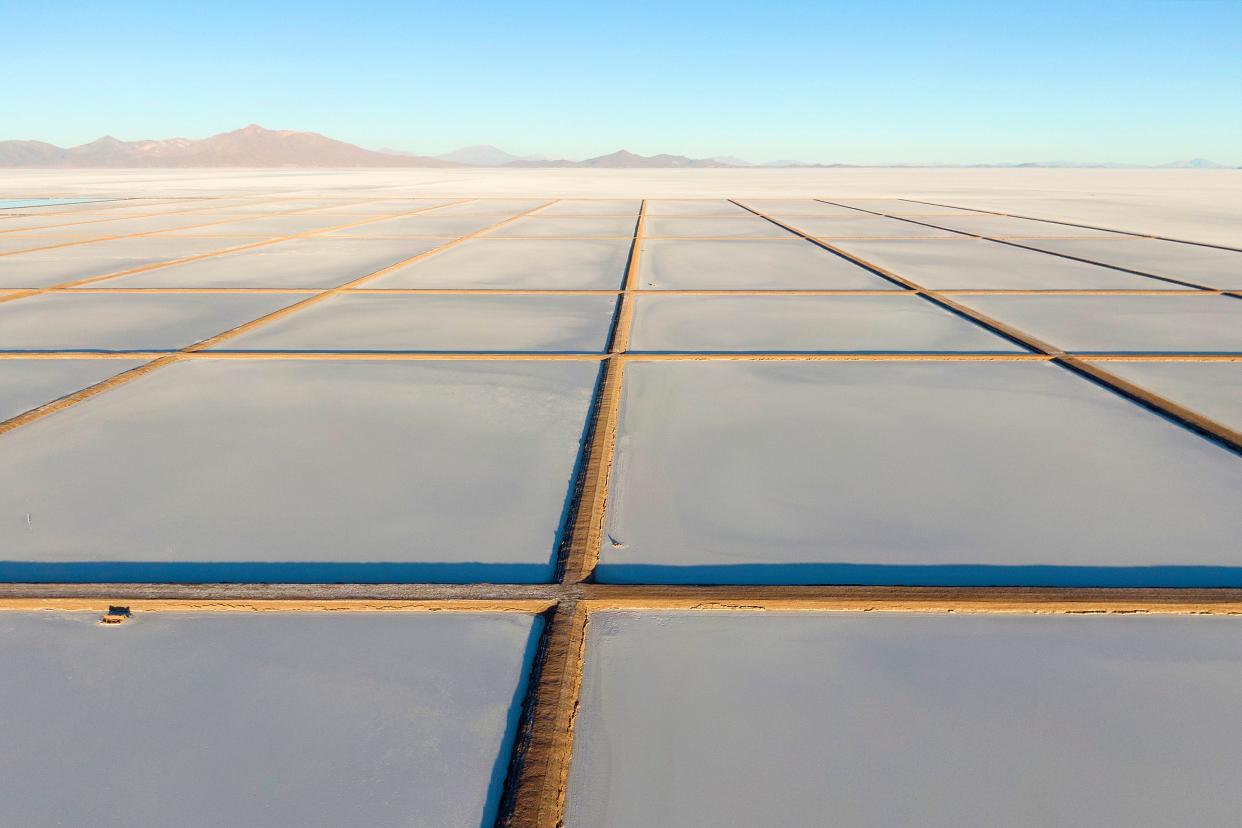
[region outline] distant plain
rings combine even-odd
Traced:
[[[51,169],[14,169],[0,173],[0,198],[87,196],[140,197],[282,193],[309,195],[432,196],[535,196],[593,198],[743,197],[748,198],[911,198],[1103,226],[1215,244],[1242,246],[1242,170],[993,169],[915,168],[622,170],[546,169],[363,169],[309,170],[291,168],[252,170],[217,169],[77,170]]]

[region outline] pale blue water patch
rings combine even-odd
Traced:
[[[67,205],[74,204],[99,202],[113,200],[109,198],[97,198],[64,197],[58,198],[5,199],[0,199],[0,210]]]

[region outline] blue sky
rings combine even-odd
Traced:
[[[1155,163],[1195,156],[1242,164],[1242,1],[1171,2],[919,3],[675,3],[575,4],[361,2],[41,3],[0,0],[0,138],[36,138],[70,146],[109,133],[124,139],[207,135],[255,122],[274,128],[314,130],[359,144],[439,154],[465,144],[492,143],[514,152],[579,158],[626,148],[636,152],[855,163],[1062,160]]]

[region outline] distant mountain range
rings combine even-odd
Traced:
[[[1197,158],[1187,160],[1170,162],[1159,166],[1163,168],[1198,169],[1226,169],[1231,168],[1227,165],[1218,163],[1207,159]]]
[[[1196,159],[1180,160],[1157,165],[1141,165],[1105,162],[1092,163],[1088,162],[1055,161],[1047,162],[1029,162],[1010,164],[984,165],[989,166],[1019,168],[1101,168],[1136,169],[1231,169],[1229,165],[1221,164],[1207,159],[1195,158]]]
[[[509,167],[569,167],[592,168],[718,168],[734,166],[714,159],[695,159],[684,156],[663,154],[651,156],[641,156],[625,150],[620,150],[611,154],[575,161],[562,159],[556,160],[516,160],[503,165]]]
[[[786,160],[757,164],[735,157],[696,158],[665,154],[642,156],[624,150],[583,160],[553,159],[540,155],[518,156],[489,145],[470,146],[434,157],[393,149],[369,150],[312,132],[266,129],[255,124],[202,139],[177,138],[157,140],[122,141],[109,135],[78,147],[62,148],[45,142],[25,140],[0,141],[0,168],[37,167],[120,168],[193,167],[441,167],[574,168],[736,168],[890,166],[906,167],[1101,168],[1139,166],[1107,163],[1039,162],[976,165],[940,164],[855,165],[814,163]],[[1198,169],[1225,169],[1229,167],[1202,158],[1163,164],[1161,168]]]
[[[114,168],[147,167],[380,167],[406,166],[451,167],[455,164],[435,158],[409,155],[400,156],[368,150],[315,133],[265,129],[255,124],[242,129],[199,140],[180,138],[157,140],[122,141],[110,136],[68,149],[37,141],[0,141],[0,167],[101,167]]]
[[[547,160],[546,156],[538,155],[520,156],[514,155],[496,147],[488,145],[476,145],[461,148],[452,152],[436,156],[439,159],[459,164],[475,166],[503,166],[516,162],[539,162]]]

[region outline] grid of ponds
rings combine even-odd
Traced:
[[[0,643],[9,664],[0,769],[22,792],[0,804],[0,822],[240,824],[612,825],[1162,822],[1190,813],[1198,824],[1225,824],[1239,804],[1227,770],[1242,762],[1229,701],[1241,689],[1242,509],[1242,251],[1104,228],[900,199],[682,199],[402,198],[360,194],[13,204],[0,219]]]

